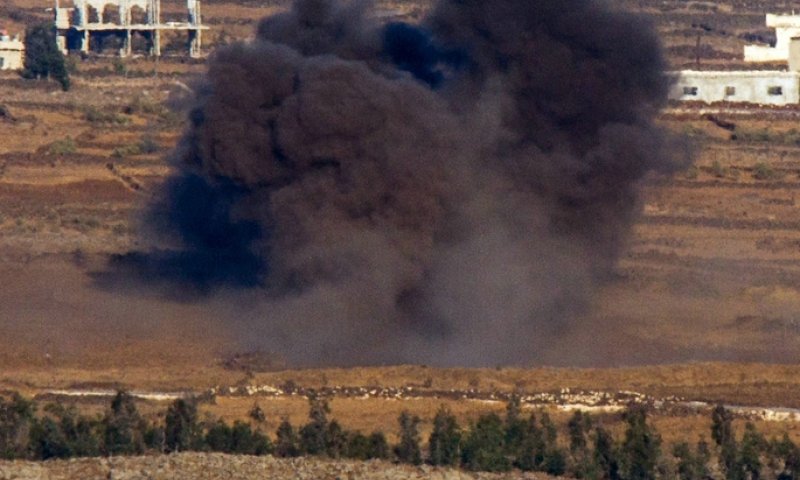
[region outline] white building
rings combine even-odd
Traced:
[[[748,45],[744,47],[744,59],[748,62],[779,62],[788,60],[791,39],[795,37],[800,37],[800,15],[786,15],[766,14],[766,25],[776,30],[776,42],[775,47],[759,45]]]
[[[21,69],[23,65],[24,43],[17,37],[11,38],[6,31],[0,31],[0,70],[14,70]]]
[[[669,99],[688,101],[699,101],[709,103],[722,101],[733,102],[741,102],[771,105],[783,105],[800,103],[800,72],[792,71],[682,71],[676,73],[677,79],[670,92]]]

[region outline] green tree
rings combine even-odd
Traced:
[[[205,443],[208,449],[212,451],[230,453],[233,451],[232,444],[232,430],[226,423],[221,420],[217,420],[207,431],[205,437]]]
[[[347,440],[343,456],[349,458],[360,460],[366,460],[370,458],[370,442],[368,437],[359,432],[354,432],[347,435]]]
[[[677,460],[677,466],[678,476],[680,480],[701,480],[707,477],[709,473],[706,465],[707,461],[705,450],[699,443],[696,453],[692,451],[688,443],[682,442],[673,446],[673,455]]]
[[[596,475],[588,446],[588,436],[591,431],[592,425],[592,420],[590,415],[577,409],[570,419],[567,426],[570,444],[569,445],[570,452],[572,456],[572,473],[579,478],[590,478]]]
[[[524,471],[542,470],[543,468],[547,446],[545,441],[544,434],[534,413],[532,413],[526,423],[519,452],[515,454],[515,463],[517,467]]]
[[[782,470],[778,473],[777,480],[796,480],[800,479],[800,447],[794,444],[786,433],[784,433],[782,440],[775,444],[774,453],[777,457],[782,465]]]
[[[327,414],[330,413],[330,408],[326,399],[312,394],[309,398],[309,422],[300,429],[300,448],[303,453],[313,455],[318,455],[326,452],[327,442],[328,425]]]
[[[59,82],[64,92],[70,88],[70,80],[64,57],[56,43],[55,31],[51,23],[41,23],[27,27],[25,37],[25,49],[24,68],[22,74],[24,78],[36,79],[43,78],[52,78]]]
[[[762,464],[760,456],[766,449],[766,441],[751,422],[747,422],[741,444],[739,460],[741,463],[741,467],[751,480],[759,480],[761,476]]]
[[[23,457],[28,447],[30,429],[34,419],[35,409],[33,403],[25,399],[17,393],[13,393],[10,399],[0,398],[0,458],[10,459]]]
[[[725,475],[726,480],[743,480],[745,476],[738,446],[733,432],[732,423],[733,417],[731,413],[721,405],[717,405],[712,411],[711,437],[719,448],[719,463]]]
[[[546,412],[543,412],[541,418],[542,431],[544,443],[544,449],[541,470],[551,475],[562,475],[566,468],[566,455],[563,449],[558,446],[558,432],[557,428]]]
[[[421,456],[420,443],[418,428],[420,421],[419,416],[412,416],[408,411],[403,411],[398,418],[398,422],[400,427],[400,439],[399,443],[395,448],[395,454],[400,462],[418,465],[422,462]]]
[[[72,453],[72,456],[84,457],[100,455],[101,450],[102,422],[88,417],[78,415],[74,407],[66,408],[59,404],[50,404],[45,407],[45,411],[54,417],[57,421],[57,425]]]
[[[257,430],[253,430],[249,424],[241,421],[235,421],[231,430],[231,453],[250,455],[267,455],[273,451],[273,447],[269,438]]]
[[[168,408],[166,413],[164,438],[165,448],[166,452],[175,452],[200,449],[202,441],[202,433],[197,416],[197,408],[194,401],[180,398],[174,401]]]
[[[614,441],[611,435],[604,429],[599,426],[595,428],[594,443],[594,463],[596,467],[597,477],[603,480],[620,480],[620,467],[617,452],[614,446]]]
[[[370,449],[369,458],[382,459],[388,459],[390,455],[390,450],[389,445],[383,432],[377,431],[369,435]]]
[[[46,416],[40,419],[36,419],[32,424],[30,434],[30,449],[35,459],[46,460],[52,458],[69,458],[75,454],[65,436],[56,421]]]
[[[433,429],[430,435],[428,445],[428,456],[429,462],[433,465],[445,465],[450,466],[458,464],[460,456],[459,446],[461,439],[461,433],[455,417],[443,404],[437,412],[434,418],[433,425]]]
[[[276,434],[275,455],[279,457],[297,457],[301,454],[298,444],[298,438],[294,428],[286,417],[284,418],[278,428]]]
[[[127,454],[141,454],[144,450],[144,432],[146,428],[146,424],[138,411],[132,396],[124,391],[119,391],[112,400],[111,404],[102,421],[103,431],[103,449],[106,454],[114,455]]]
[[[624,454],[624,473],[626,480],[652,480],[656,474],[656,468],[660,455],[660,438],[656,432],[651,429],[647,422],[647,413],[645,407],[631,407],[624,415],[627,426],[622,447]]]
[[[332,420],[328,425],[328,428],[326,434],[326,446],[325,451],[328,457],[333,458],[339,458],[346,452],[348,440],[348,435],[336,420]]]
[[[465,468],[476,471],[486,471],[499,472],[511,470],[511,463],[505,452],[505,431],[503,422],[497,414],[490,414],[482,415],[472,427],[469,432],[462,447],[462,463]]]

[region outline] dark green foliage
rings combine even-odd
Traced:
[[[176,399],[169,407],[166,414],[165,423],[165,450],[168,452],[175,452],[199,449],[202,439],[200,427],[197,420],[197,410],[196,405],[193,401],[182,399]]]
[[[505,431],[505,448],[508,455],[517,459],[522,454],[523,446],[526,436],[527,422],[520,417],[520,398],[517,394],[511,396],[506,406]]]
[[[644,407],[631,407],[624,415],[627,426],[622,446],[624,466],[624,475],[626,480],[650,480],[656,477],[656,466],[659,460],[661,440],[657,433],[653,431],[647,423],[647,414]]]
[[[239,421],[235,421],[231,431],[231,453],[251,455],[265,455],[270,453],[274,450],[272,444],[267,436],[256,430],[254,431],[249,424]]]
[[[345,457],[360,460],[366,460],[370,458],[370,442],[368,437],[359,432],[355,432],[347,435],[347,441],[343,455]]]
[[[390,450],[389,445],[383,432],[374,432],[369,436],[370,448],[370,458],[381,459],[388,459],[390,455]]]
[[[711,437],[717,445],[721,447],[727,443],[735,442],[732,430],[732,416],[730,412],[721,405],[717,405],[712,412],[712,416]]]
[[[428,447],[428,456],[429,462],[433,465],[445,465],[450,466],[458,464],[460,457],[459,447],[461,439],[461,433],[455,417],[445,406],[441,406],[434,417],[433,425],[433,429],[429,438]]]
[[[546,444],[543,432],[538,423],[535,415],[531,414],[528,421],[526,422],[521,445],[517,452],[513,452],[516,459],[516,466],[522,470],[527,471],[542,470],[544,463],[546,448]]]
[[[340,458],[346,451],[348,440],[348,435],[342,428],[337,421],[334,420],[329,422],[326,437],[326,445],[325,452],[329,458]]]
[[[52,458],[68,458],[75,455],[71,447],[56,421],[49,417],[44,417],[34,421],[31,427],[30,434],[30,449],[34,458],[45,460]]]
[[[205,443],[208,449],[212,451],[231,453],[232,451],[232,428],[220,420],[219,420],[208,429],[205,436]]]
[[[720,449],[719,458],[720,466],[725,475],[726,480],[744,480],[744,473],[739,456],[739,448],[733,433],[732,424],[733,417],[731,413],[721,405],[717,405],[712,412],[712,416],[711,437]]]
[[[165,435],[164,426],[157,424],[152,424],[145,429],[144,438],[145,444],[148,449],[161,453],[165,452],[166,449],[165,444]]]
[[[57,47],[55,33],[53,26],[47,22],[27,27],[25,37],[25,52],[23,77],[32,79],[51,78],[59,82],[64,91],[68,90],[70,86],[69,74],[67,70],[64,57]]]
[[[704,441],[699,444],[696,452],[692,451],[688,443],[682,442],[677,444],[673,448],[673,454],[677,460],[677,472],[680,480],[701,480],[707,477],[709,474],[707,466],[707,447],[703,446]]]
[[[419,417],[410,415],[407,411],[403,411],[398,419],[400,430],[400,442],[395,448],[395,454],[398,460],[403,463],[408,463],[416,465],[420,464],[422,460],[421,456],[420,443],[418,428],[420,421]]]
[[[462,463],[465,468],[476,471],[486,471],[499,472],[511,470],[511,462],[505,454],[505,431],[503,423],[499,416],[494,413],[480,416],[478,421],[473,425],[462,446]]]
[[[251,409],[248,413],[249,418],[253,421],[258,423],[262,423],[266,422],[266,418],[265,414],[259,405],[256,403]],[[145,152],[147,153],[153,153],[152,152]]]
[[[325,453],[327,448],[327,441],[328,425],[327,414],[331,412],[327,400],[321,397],[311,396],[309,399],[310,404],[309,411],[309,423],[302,427],[300,431],[300,449],[304,454],[315,455]]]
[[[781,470],[777,476],[778,480],[796,480],[800,479],[800,448],[792,442],[785,432],[782,439],[773,446],[773,453],[779,461],[779,467]]]
[[[598,478],[606,480],[620,480],[620,467],[617,453],[615,448],[613,439],[607,431],[601,427],[596,427],[594,438],[594,462]]]
[[[570,443],[570,452],[574,454],[581,452],[585,452],[588,446],[587,437],[588,432],[590,432],[592,427],[592,421],[590,416],[577,409],[570,419],[567,426]]]
[[[0,458],[10,459],[23,457],[27,451],[30,430],[34,417],[35,409],[32,403],[15,392],[10,399],[5,399],[0,396]]]
[[[753,424],[748,422],[745,427],[745,431],[742,439],[739,460],[741,463],[741,468],[747,476],[753,480],[758,480],[761,476],[762,463],[760,458],[762,453],[766,451],[767,443],[763,436],[758,432]]]
[[[96,456],[101,453],[103,427],[102,422],[91,418],[77,415],[74,407],[66,408],[60,405],[54,404],[50,404],[45,407],[45,411],[54,416],[57,420],[57,426],[61,435],[65,440],[68,447],[71,452],[71,456],[83,457]]]
[[[569,439],[570,443],[569,447],[572,458],[572,471],[573,475],[579,478],[592,478],[596,476],[596,470],[592,459],[590,453],[588,436],[592,428],[592,420],[590,415],[577,410],[570,419],[567,426]]]
[[[113,399],[109,410],[102,420],[103,433],[103,449],[105,453],[110,455],[131,454],[142,454],[145,446],[144,433],[147,425],[139,414],[132,396],[123,391],[119,391]]]
[[[300,455],[300,448],[299,448],[297,435],[294,428],[288,420],[285,417],[277,429],[276,436],[275,455],[279,457],[296,457]]]

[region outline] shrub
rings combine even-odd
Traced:
[[[77,146],[74,140],[70,136],[60,140],[55,141],[49,145],[47,152],[50,155],[62,156],[67,155],[75,154],[77,151]]]
[[[324,453],[327,448],[327,443],[328,425],[327,414],[331,412],[326,399],[312,395],[309,399],[309,423],[302,427],[300,431],[300,450],[307,454],[315,455]]]
[[[755,164],[753,171],[753,177],[758,180],[769,180],[777,178],[778,176],[777,172],[770,166],[764,162],[759,162]]]
[[[455,417],[445,406],[441,406],[437,412],[433,422],[433,430],[430,435],[428,444],[429,462],[433,465],[455,465],[459,462],[460,452],[459,448],[461,437],[461,433]]]

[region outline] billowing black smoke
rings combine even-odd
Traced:
[[[648,24],[636,16],[611,10],[605,2],[586,0],[442,0],[420,25],[377,22],[363,3],[342,5],[332,0],[298,0],[290,12],[262,20],[255,41],[218,50],[198,91],[188,131],[176,154],[177,172],[151,216],[160,233],[161,249],[143,259],[147,274],[197,286],[236,305],[231,327],[245,332],[242,338],[283,354],[296,363],[348,363],[410,361],[443,364],[524,363],[536,359],[538,346],[551,340],[586,305],[594,286],[610,271],[639,209],[637,186],[648,171],[671,171],[680,164],[652,119],[665,100],[668,86],[658,40]]]

